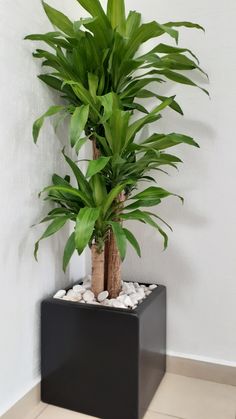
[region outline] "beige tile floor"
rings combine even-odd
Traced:
[[[224,385],[206,381],[170,374],[166,374],[165,378],[151,403],[148,411],[144,419],[232,419],[236,419],[236,387]],[[36,410],[29,415],[24,419],[92,419],[92,417],[51,406],[41,403]]]

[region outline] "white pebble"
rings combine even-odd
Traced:
[[[83,297],[84,301],[89,303],[94,300],[94,296],[95,297],[93,292],[89,290],[87,290],[83,295]]]
[[[62,298],[66,295],[66,291],[64,290],[59,290],[54,296],[53,298],[57,299],[61,299]]]
[[[86,290],[85,287],[84,287],[81,285],[76,285],[74,286],[73,287],[73,291],[77,293],[83,294]]]
[[[157,288],[157,285],[155,284],[153,284],[149,286],[149,288],[151,291]]]
[[[126,296],[124,300],[124,305],[127,307],[133,307],[134,305],[134,303],[129,296]]]
[[[100,303],[107,299],[108,295],[109,295],[108,291],[104,291],[99,294],[98,295],[97,299]]]
[[[126,306],[124,304],[117,300],[115,300],[112,302],[112,306],[115,308],[126,308]]]

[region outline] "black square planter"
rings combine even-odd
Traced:
[[[41,394],[43,402],[104,419],[141,419],[144,415],[155,392],[165,372],[166,366],[166,290],[164,286],[158,286],[147,299],[134,310],[119,309],[100,306],[75,303],[51,298],[43,301],[41,316],[41,369],[42,373]]]

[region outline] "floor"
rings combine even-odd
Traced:
[[[151,403],[148,411],[143,419],[232,419],[236,419],[236,387],[219,384],[167,373]],[[92,417],[47,405],[41,403],[37,410],[28,415],[26,419],[92,419]]]

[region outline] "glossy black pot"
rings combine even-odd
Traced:
[[[41,393],[43,402],[104,419],[141,419],[144,415],[154,394],[165,372],[166,366],[166,290],[164,286],[158,286],[147,299],[134,310],[119,309],[100,306],[76,303],[50,298],[42,302],[41,319],[41,370],[42,374]]]

